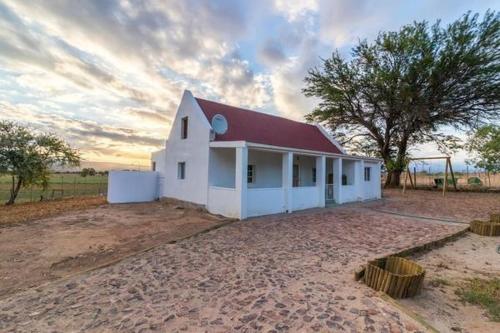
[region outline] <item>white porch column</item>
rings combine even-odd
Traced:
[[[285,211],[291,214],[292,210],[292,201],[293,179],[293,152],[286,152],[288,153],[283,153],[282,158],[282,185],[284,193]]]
[[[358,167],[356,171],[355,177],[355,181],[356,189],[358,200],[363,200],[365,199],[364,190],[365,183],[364,178],[364,160],[361,160],[356,162],[356,166]]]
[[[318,189],[319,194],[318,195],[318,206],[321,207],[325,207],[325,197],[326,193],[325,190],[326,178],[325,180],[326,174],[325,176],[326,170],[326,158],[323,154],[323,156],[316,157],[316,186]]]
[[[239,202],[239,219],[245,219],[247,216],[247,180],[248,158],[248,147],[237,147],[236,150],[235,180],[236,195],[239,197],[238,204]]]
[[[333,173],[334,181],[333,179],[334,185],[334,199],[337,204],[339,204],[343,203],[342,194],[342,158],[337,158],[333,160]]]

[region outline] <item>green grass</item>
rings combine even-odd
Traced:
[[[472,304],[477,304],[487,309],[489,315],[492,320],[496,322],[500,322],[500,278],[495,278],[488,280],[475,278],[477,279],[468,280],[462,288],[456,291],[457,294],[462,300]]]
[[[49,181],[49,186],[45,190],[39,186],[31,186],[26,188],[22,188],[17,198],[16,202],[20,202],[39,201],[42,196],[46,199],[77,196],[86,196],[102,194],[106,194],[108,177],[99,175],[93,176],[82,177],[78,174],[61,173],[63,174],[51,174]],[[7,201],[10,195],[11,179],[9,175],[2,175],[0,178],[0,203]]]

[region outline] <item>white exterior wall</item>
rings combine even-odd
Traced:
[[[338,204],[340,204],[344,202],[343,195],[342,176],[342,171],[343,159],[341,158],[335,158],[337,159],[333,159],[333,167],[334,197],[334,201]]]
[[[341,185],[342,197],[342,203],[344,203],[358,201],[358,192],[356,186],[352,185],[343,185],[342,187]]]
[[[235,180],[235,184],[237,203],[237,208],[239,212],[238,219],[245,219],[248,213],[247,208],[248,201],[247,196],[248,189],[247,182],[247,176],[248,154],[248,149],[246,146],[236,148],[236,157]]]
[[[158,198],[158,173],[153,171],[110,171],[108,181],[108,187],[107,200],[111,203],[121,203],[144,202],[153,201]]]
[[[215,214],[219,214],[227,217],[236,218],[240,218],[239,204],[238,202],[240,198],[238,197],[236,189],[221,187],[210,186],[208,190],[208,200],[207,209],[210,213]]]
[[[210,154],[209,181],[209,185],[219,187],[235,188],[235,179],[236,157],[235,148],[210,148]]]
[[[379,162],[370,162],[364,161],[364,167],[371,167],[371,177],[370,181],[364,181],[363,182],[363,197],[366,201],[366,199],[381,199],[381,174],[380,166],[381,166]],[[363,171],[363,180],[364,180],[364,169]]]
[[[281,213],[286,211],[285,197],[285,193],[284,189],[280,187],[281,188],[249,188],[247,195],[248,202],[247,207],[247,213],[248,217],[272,214]]]
[[[292,211],[311,208],[319,206],[319,194],[318,187],[314,186],[309,186],[305,187],[294,187],[292,190]]]
[[[209,152],[210,132],[211,128],[209,123],[190,91],[185,91],[180,104],[166,144],[166,150],[168,154],[166,161],[165,174],[165,187],[164,196],[204,205],[207,205],[208,187]],[[185,139],[181,139],[181,119],[186,116],[188,117],[188,137]],[[185,179],[182,180],[177,178],[178,162],[186,162]]]
[[[282,186],[282,154],[270,152],[255,150],[250,149],[248,153],[248,165],[255,165],[255,182],[247,184],[249,188],[277,188]]]
[[[297,164],[299,167],[299,186],[315,186],[315,183],[313,182],[312,173],[313,168],[316,168],[316,157],[312,156],[300,155],[294,155],[294,164]],[[318,173],[317,175],[316,174],[318,180]]]
[[[151,161],[156,163],[155,164],[155,170],[158,174],[158,197],[164,197],[165,195],[165,183],[166,161],[166,151],[167,150],[163,149],[152,153],[151,157]]]

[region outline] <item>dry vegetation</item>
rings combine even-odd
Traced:
[[[20,203],[9,206],[4,205],[0,206],[0,225],[24,222],[48,217],[58,215],[65,212],[73,211],[78,211],[106,204],[106,198],[101,196],[96,196],[92,197],[82,197],[59,199],[60,200],[45,201],[29,203]]]
[[[499,333],[500,299],[500,260],[496,248],[500,243],[498,237],[487,237],[467,232],[465,236],[427,253],[415,255],[411,258],[426,269],[426,276],[422,293],[414,298],[398,301],[416,313],[439,332],[486,333]]]
[[[457,295],[459,295],[463,301],[479,305],[487,309],[490,317],[493,321],[500,322],[500,278],[486,279],[475,278],[467,281],[462,288],[457,290]]]

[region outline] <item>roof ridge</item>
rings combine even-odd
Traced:
[[[203,98],[195,97],[196,100],[199,100],[211,103],[213,103],[240,110],[248,112],[257,113],[257,114],[266,116],[270,117],[279,118],[290,122],[294,122],[302,125],[306,125],[316,127],[314,124],[312,124],[300,121],[290,119],[283,116],[274,115],[266,113],[248,109],[239,107],[210,100],[205,99]]]

